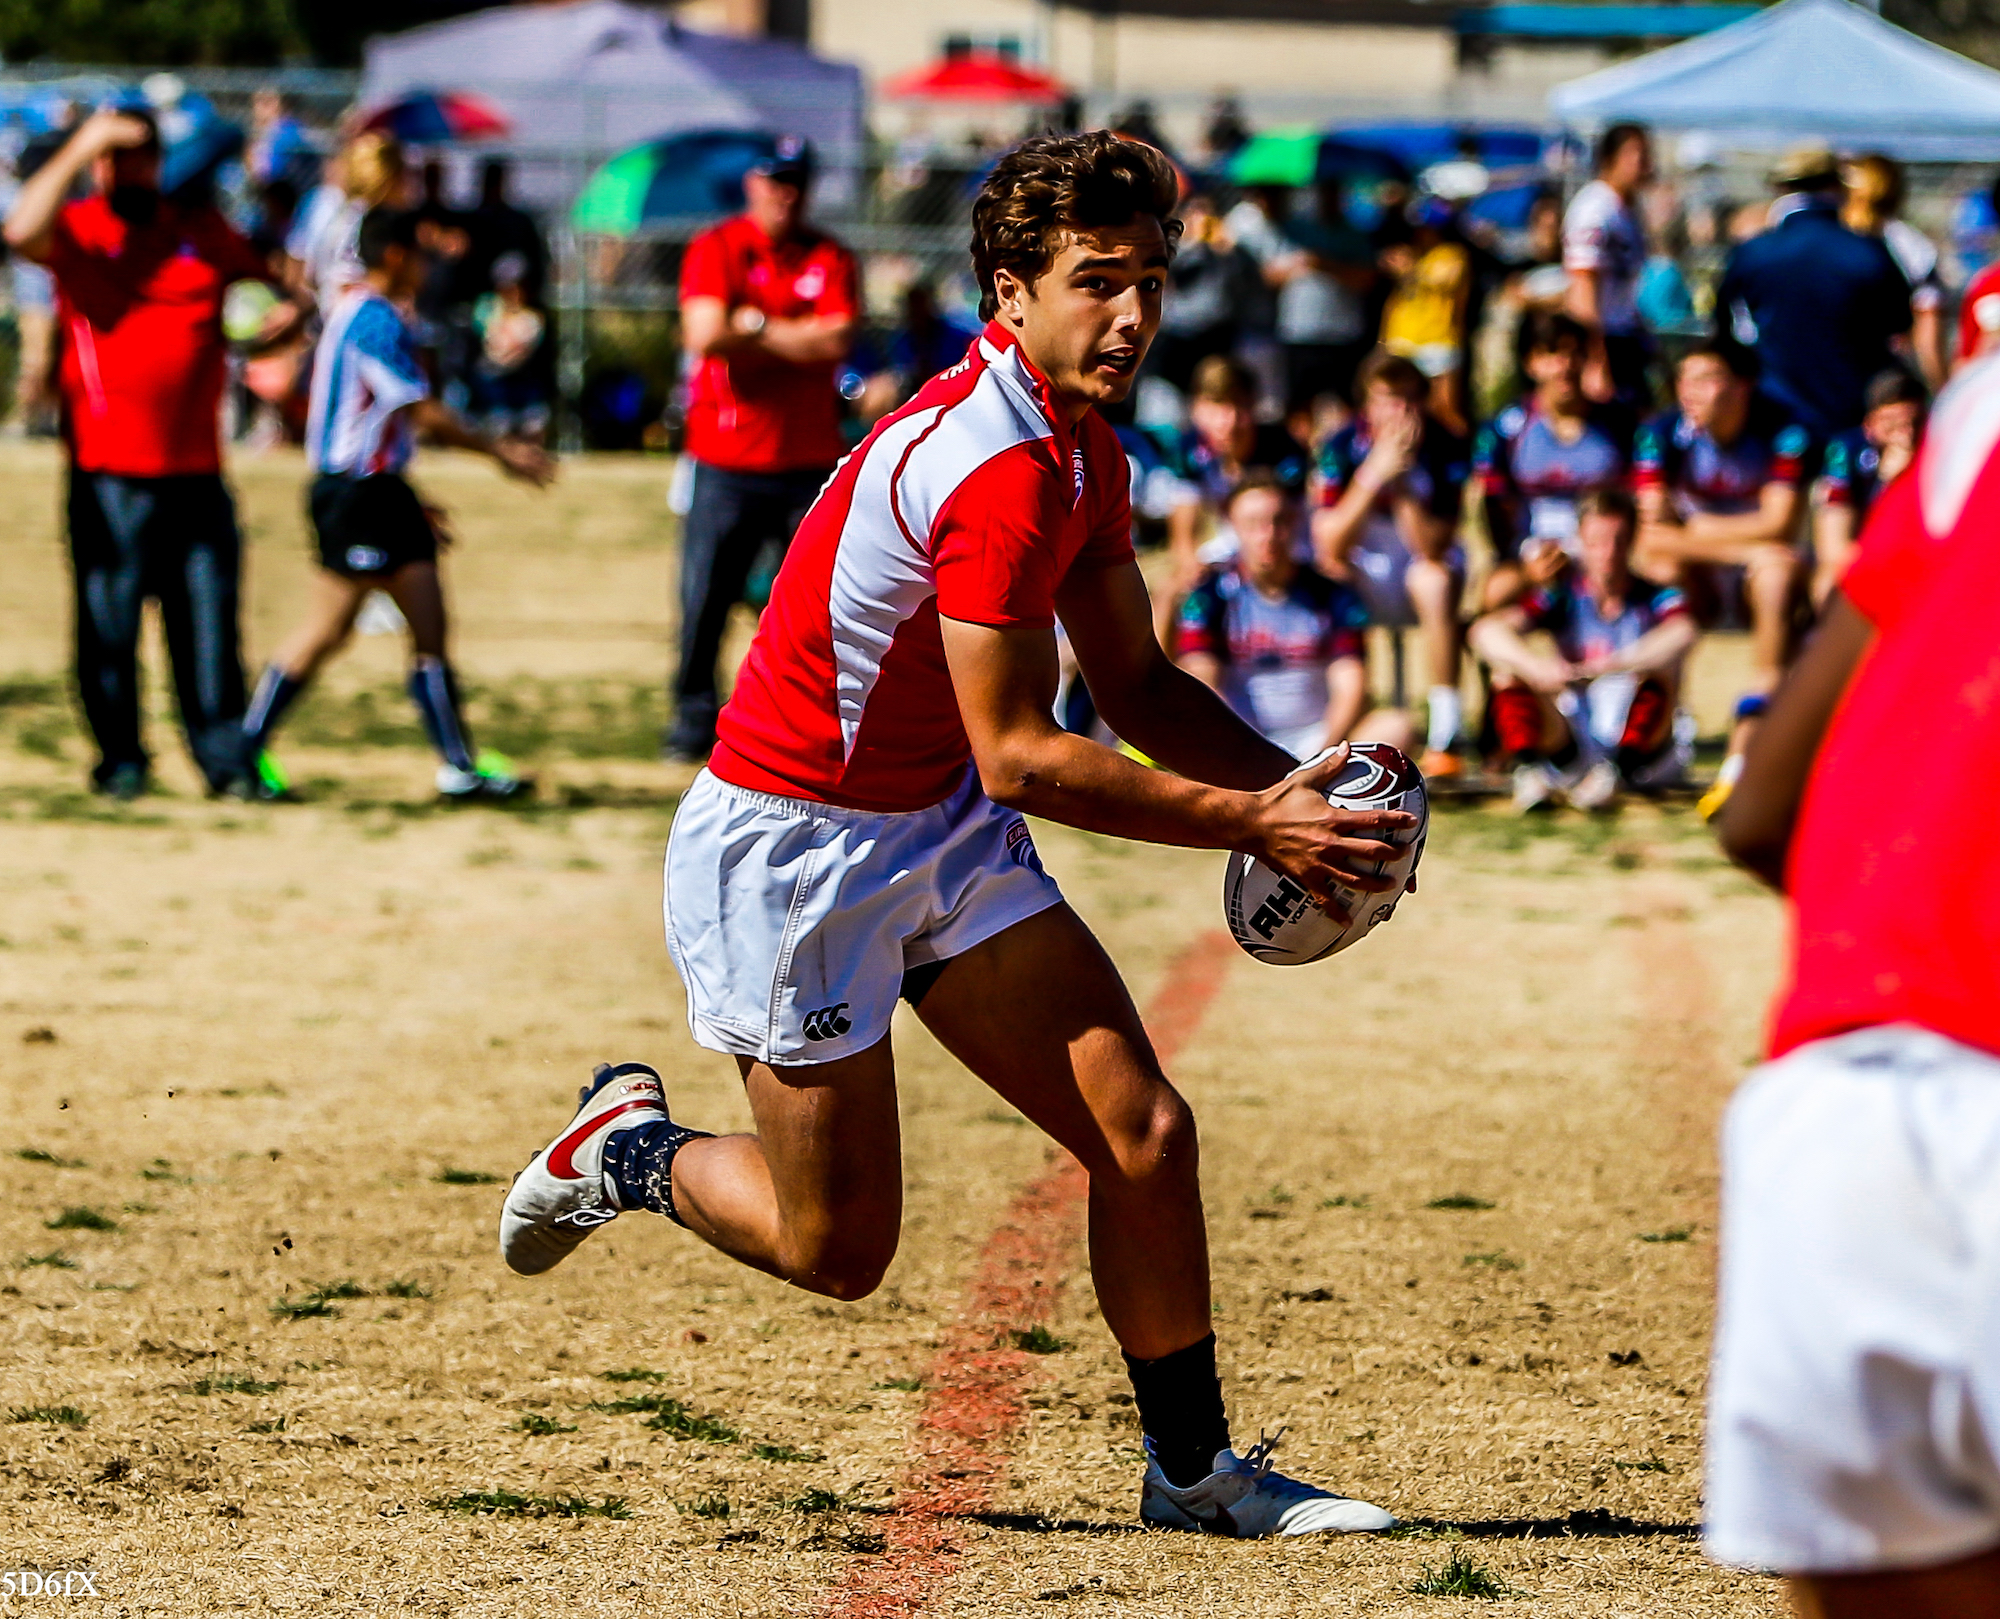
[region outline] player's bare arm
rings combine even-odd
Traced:
[[[417,430],[433,443],[472,451],[491,458],[507,475],[537,487],[546,487],[556,476],[556,462],[545,450],[524,440],[488,434],[465,423],[450,406],[434,398],[425,398],[408,407]]]
[[[1871,623],[1837,591],[1832,595],[1819,627],[1773,699],[1748,748],[1743,773],[1718,818],[1720,842],[1730,858],[1781,892],[1793,829],[1809,775],[1821,741],[1852,676],[1875,635]]]
[[[1526,615],[1518,608],[1507,608],[1481,616],[1470,628],[1469,639],[1474,651],[1497,672],[1518,679],[1535,690],[1551,696],[1565,689],[1577,676],[1577,672],[1565,659],[1543,655],[1526,639]]]
[[[1717,563],[1741,563],[1747,552],[1761,546],[1788,545],[1799,513],[1799,489],[1790,483],[1771,483],[1763,486],[1757,510],[1738,514],[1697,513],[1680,526],[1675,542],[1681,556],[1690,561]]]
[[[1004,628],[943,621],[945,650],[983,788],[996,803],[1083,829],[1169,845],[1250,852],[1297,877],[1319,899],[1330,900],[1336,881],[1377,893],[1394,885],[1368,873],[1371,865],[1396,858],[1396,849],[1366,834],[1413,826],[1413,818],[1399,812],[1335,810],[1313,786],[1336,775],[1345,756],[1337,755],[1310,772],[1239,719],[1213,691],[1166,659],[1152,636],[1136,568],[1103,570],[1128,577],[1122,590],[1107,581],[1100,594],[1126,597],[1122,634],[1103,635],[1072,609],[1066,619],[1087,681],[1108,724],[1151,756],[1188,774],[1172,775],[1146,767],[1094,742],[1063,731],[1051,718],[1059,678],[1053,632],[1032,625]]]
[[[151,147],[153,164],[157,171],[157,133],[149,121],[105,108],[91,115],[50,159],[23,184],[7,214],[4,235],[8,248],[38,262],[45,259],[51,246],[53,225],[76,180],[101,159],[122,151],[138,152]]]
[[[1588,677],[1617,672],[1646,676],[1664,673],[1675,668],[1700,638],[1700,627],[1691,615],[1682,612],[1647,631],[1629,646],[1601,660],[1586,663],[1583,672]]]

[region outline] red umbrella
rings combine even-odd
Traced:
[[[971,102],[1023,102],[1053,105],[1070,97],[1069,88],[1050,75],[1024,67],[1012,59],[995,54],[971,53],[951,56],[927,67],[899,77],[886,84],[882,93],[892,98]]]
[[[418,144],[503,137],[512,132],[508,119],[484,99],[466,92],[445,91],[439,92],[420,91],[411,93],[373,112],[363,127],[385,131],[403,141]]]

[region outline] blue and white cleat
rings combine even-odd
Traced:
[[[641,1063],[599,1064],[590,1083],[579,1091],[579,1108],[567,1128],[546,1149],[535,1154],[515,1178],[503,1206],[500,1227],[500,1253],[510,1269],[521,1275],[539,1275],[561,1262],[597,1228],[616,1218],[619,1210],[606,1193],[603,1163],[606,1140],[620,1130],[667,1119],[662,1081],[654,1069]]]
[[[1381,1508],[1302,1483],[1273,1472],[1270,1457],[1281,1436],[1260,1439],[1243,1457],[1228,1449],[1216,1454],[1213,1474],[1185,1488],[1173,1487],[1159,1467],[1150,1439],[1146,1442],[1147,1466],[1139,1510],[1146,1527],[1187,1530],[1238,1538],[1258,1538],[1325,1533],[1377,1533],[1396,1527],[1397,1520]]]

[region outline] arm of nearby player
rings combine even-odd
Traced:
[[[7,213],[3,234],[7,247],[32,261],[44,262],[54,245],[55,223],[76,179],[99,156],[108,151],[141,145],[152,134],[147,123],[107,108],[94,113],[82,123],[57,152],[22,185]]]
[[[1604,661],[1599,672],[1624,672],[1639,675],[1657,674],[1672,668],[1692,649],[1700,634],[1700,627],[1691,613],[1681,611],[1674,613],[1644,633],[1628,647]]]
[[[1693,560],[1732,562],[1741,560],[1740,551],[1744,546],[1764,544],[1788,544],[1799,512],[1799,492],[1797,483],[1775,480],[1763,485],[1757,510],[1738,514],[1696,513],[1685,521],[1681,543],[1682,552]]]
[[[1779,689],[1749,745],[1743,773],[1718,818],[1719,841],[1729,857],[1781,892],[1794,824],[1820,743],[1854,672],[1873,639],[1874,625],[1837,590],[1830,599],[1818,630]]]
[[[427,396],[408,406],[413,425],[433,443],[470,450],[493,459],[507,475],[543,488],[555,478],[555,461],[543,449],[524,440],[492,436],[468,426],[447,404]]]
[[[1391,847],[1363,834],[1411,825],[1409,817],[1389,812],[1336,810],[1316,788],[1333,778],[1346,756],[1338,753],[1316,769],[1283,777],[1294,761],[1241,726],[1211,692],[1164,660],[1142,607],[1140,625],[1172,680],[1200,703],[1212,725],[1218,719],[1243,731],[1272,762],[1259,773],[1272,782],[1260,792],[1216,786],[1148,769],[1120,754],[1058,728],[1051,713],[1057,685],[1057,655],[1052,630],[1032,625],[994,626],[942,619],[946,658],[984,789],[998,803],[1082,829],[1168,845],[1240,850],[1257,856],[1300,881],[1317,899],[1327,902],[1336,883],[1382,892],[1389,884],[1366,874],[1370,865],[1393,858]]]
[[[756,353],[787,361],[803,363],[838,361],[848,353],[857,323],[852,313],[817,315],[796,319],[767,319],[750,305],[739,305],[733,310],[719,297],[697,296],[684,298],[681,305],[682,335],[686,351],[696,358]]]
[[[1539,655],[1524,636],[1529,622],[1524,608],[1512,605],[1483,615],[1473,622],[1467,635],[1473,651],[1496,672],[1522,681],[1535,690],[1551,695],[1562,691],[1575,676],[1567,662]]]

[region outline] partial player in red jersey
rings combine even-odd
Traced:
[[[1739,1092],[1725,1123],[1721,1301],[1709,1423],[1708,1546],[1720,1560],[1794,1575],[1802,1612],[1828,1619],[1988,1619],[2000,1610],[2000,1128],[2000,846],[1992,827],[2000,782],[2000,494],[2000,358],[1966,370],[1941,396],[1914,470],[1883,493],[1816,635],[1774,700],[1719,824],[1726,849],[1793,901],[1789,979],[1774,1008],[1769,1061]]]
[[[1386,880],[1363,875],[1395,852],[1374,834],[1414,824],[1406,813],[1336,810],[1318,790],[1345,758],[1304,769],[1164,655],[1130,545],[1126,457],[1095,405],[1124,399],[1156,331],[1177,224],[1175,171],[1153,147],[1101,132],[1031,139],[998,162],[975,203],[973,258],[989,323],[964,362],[930,382],[844,461],[801,525],[719,727],[717,750],[679,808],[667,855],[667,936],[699,1043],[737,1058],[757,1132],[713,1138],[670,1119],[658,1073],[641,1063],[602,1068],[575,1116],[508,1193],[501,1251],[517,1272],[542,1273],[622,1210],[659,1211],[744,1263],[831,1298],[858,1299],[877,1287],[898,1246],[902,1188],[891,1014],[900,995],[953,1055],[1078,1157],[1090,1176],[1091,1266],[1105,1320],[1127,1356],[1148,1451],[1140,1512],[1148,1523],[1246,1536],[1386,1529],[1387,1512],[1276,1474],[1266,1445],[1233,1451],[1217,1374],[1193,1115],[1165,1077],[1115,967],[1043,870],[1023,814],[1155,843],[1253,852],[1329,901],[1336,881],[1379,892]],[[1169,769],[1153,771],[1056,725],[1058,613],[1107,723]]]

